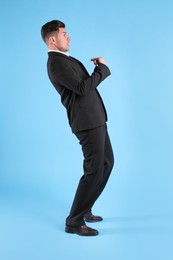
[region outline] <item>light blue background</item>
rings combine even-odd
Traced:
[[[0,200],[0,258],[4,260],[19,259],[31,260],[58,259],[87,259],[148,260],[159,259],[169,260],[173,259],[173,174],[172,158],[173,150],[173,40],[173,2],[167,0],[125,1],[76,1],[41,0],[29,1],[7,1],[1,1],[0,16],[1,51],[0,58],[1,81],[0,86]],[[108,125],[116,160],[116,164],[109,183],[95,206],[95,213],[103,215],[105,221],[94,225],[100,232],[100,237],[84,238],[64,233],[64,222],[69,211],[76,187],[82,172],[82,155],[78,142],[68,126],[65,110],[62,106],[58,95],[48,80],[46,68],[47,50],[40,36],[40,29],[43,24],[53,19],[65,21],[67,31],[71,37],[71,47],[70,54],[83,62],[91,74],[94,66],[89,59],[96,56],[104,56],[113,74],[98,87],[105,103],[109,118]]]

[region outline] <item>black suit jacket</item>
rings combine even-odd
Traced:
[[[48,73],[50,80],[60,95],[62,103],[66,107],[69,123],[72,129],[72,132],[79,132],[85,130],[94,128],[103,125],[107,120],[107,116],[105,108],[102,100],[96,88],[106,77],[110,75],[109,69],[106,65],[99,63],[99,65],[95,67],[94,71],[91,76],[89,74],[81,62],[73,58],[58,52],[48,52],[48,61],[47,65]]]

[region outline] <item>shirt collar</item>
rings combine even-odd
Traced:
[[[48,50],[48,52],[56,52],[61,53],[67,56],[69,56],[69,53],[68,52],[64,52],[56,50]]]

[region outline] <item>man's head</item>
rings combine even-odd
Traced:
[[[43,25],[41,29],[41,35],[49,50],[58,50],[64,52],[68,51],[69,49],[69,44],[70,38],[67,34],[64,23],[58,20],[53,20]]]

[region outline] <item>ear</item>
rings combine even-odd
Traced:
[[[50,36],[49,39],[49,44],[53,44],[57,41],[55,41],[55,37],[54,36]]]

